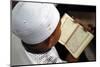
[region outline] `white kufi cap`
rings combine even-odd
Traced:
[[[13,8],[12,15],[12,28],[11,28],[13,33],[15,33],[15,35],[16,35],[22,40],[26,43],[31,44],[36,44],[41,42],[45,40],[53,33],[57,26],[59,21],[60,17],[59,13],[55,6],[52,4],[41,3],[25,2],[20,2]]]

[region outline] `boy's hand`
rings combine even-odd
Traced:
[[[79,19],[75,18],[74,17],[74,22],[77,23],[78,23],[83,26],[84,30],[87,31],[91,32],[92,34],[94,32],[94,28],[92,24],[87,23],[83,23],[85,22]]]
[[[68,54],[66,58],[65,58],[69,64],[70,63],[76,62],[80,59],[78,57],[77,59],[75,58],[70,54]]]

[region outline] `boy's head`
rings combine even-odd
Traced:
[[[20,38],[23,42],[23,43],[27,43],[26,44],[33,47],[34,45],[35,49],[39,49],[44,50],[45,48],[49,48],[48,49],[52,47],[54,45],[55,45],[59,38],[61,33],[60,26],[60,22],[59,24],[60,20],[59,22],[60,17],[59,13],[55,6],[52,4],[39,3],[25,2],[20,2],[13,8],[12,15],[12,32]]]

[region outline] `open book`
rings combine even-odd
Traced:
[[[61,20],[61,36],[59,40],[60,43],[65,46],[68,50],[73,56],[74,58],[78,58],[82,52],[93,38],[94,36],[89,32],[84,31],[83,27],[79,24],[78,23],[74,23],[74,19],[71,18],[68,14],[64,14],[64,15]]]

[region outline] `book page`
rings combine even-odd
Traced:
[[[66,12],[63,17],[61,19],[61,28],[63,26],[66,21],[70,21],[73,22],[74,21]]]
[[[89,32],[87,32],[88,36],[88,37],[85,38],[84,41],[75,53],[73,53],[73,56],[76,58],[78,58],[83,51],[87,46],[93,38],[94,36]]]
[[[60,43],[64,45],[66,42],[70,37],[74,31],[78,26],[80,24],[75,23],[74,24],[72,19],[70,19],[70,18],[66,13],[63,18],[61,20],[62,25],[61,26],[61,36],[59,40]]]
[[[79,26],[73,34],[68,41],[66,41],[65,47],[67,48],[72,55],[76,58],[80,57],[79,56],[86,47],[91,40],[92,40],[93,36],[91,33],[87,32],[84,31],[82,26]]]
[[[82,27],[80,27],[82,26],[78,27],[76,31],[74,33],[66,43],[65,45],[68,49],[69,47],[69,50],[73,53],[74,53],[79,49],[77,48],[81,47],[81,45],[84,41],[87,36],[88,38],[88,33],[84,31]]]

